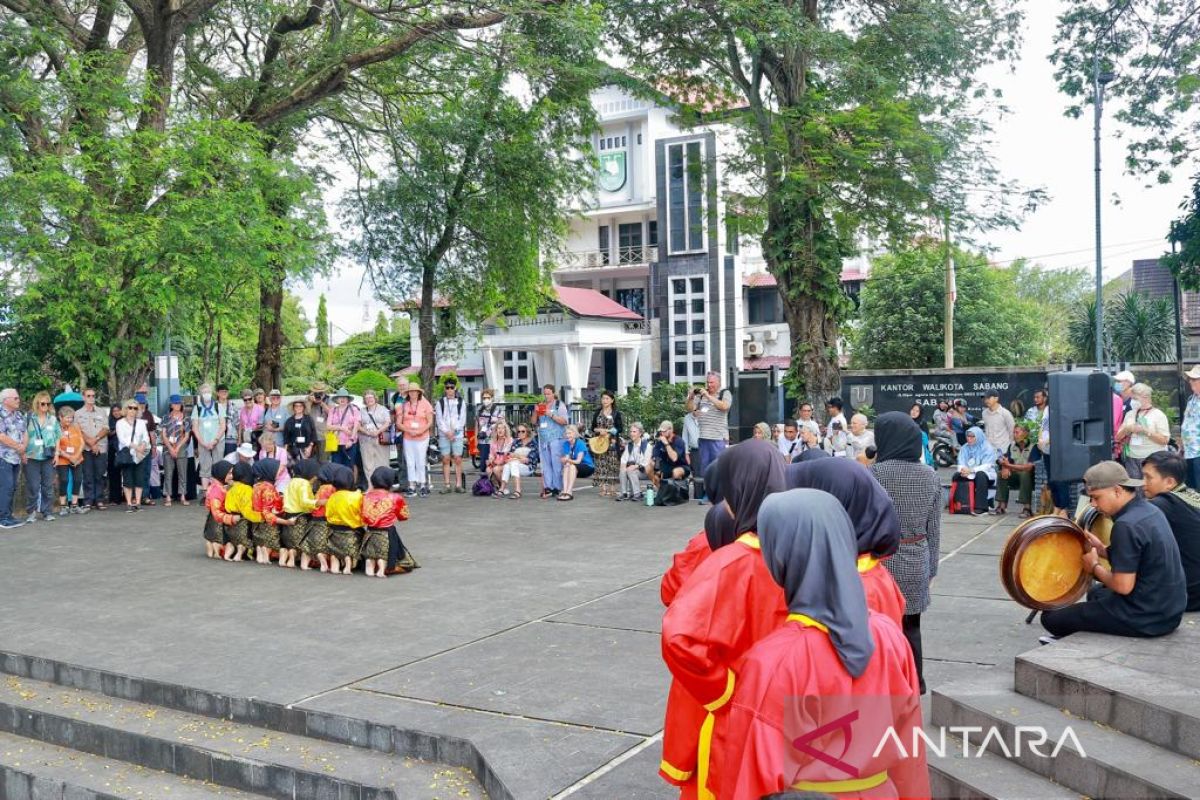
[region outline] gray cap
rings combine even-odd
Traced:
[[[1084,481],[1088,490],[1100,490],[1120,486],[1128,488],[1137,488],[1145,485],[1143,480],[1130,478],[1124,466],[1112,460],[1101,462],[1092,466],[1085,472]]]

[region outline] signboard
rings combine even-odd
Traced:
[[[936,405],[939,400],[964,399],[970,412],[977,416],[981,413],[983,396],[990,390],[998,391],[1002,405],[1007,406],[1017,399],[1027,408],[1031,406],[1033,391],[1046,386],[1047,374],[1046,370],[1000,370],[993,372],[981,369],[977,372],[968,372],[945,374],[919,373],[872,375],[859,375],[844,372],[842,379],[842,399],[853,408],[865,405],[872,407],[877,414],[889,411],[907,412],[915,400],[928,408]]]
[[[626,163],[626,154],[623,150],[601,153],[599,161],[599,187],[606,192],[617,192],[625,185],[627,172]]]

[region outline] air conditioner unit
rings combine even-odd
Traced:
[[[752,341],[745,344],[745,354],[750,357],[761,356],[764,352],[764,345],[759,342]]]
[[[778,340],[779,334],[778,330],[768,330],[763,333],[763,338],[765,342],[775,342]]]

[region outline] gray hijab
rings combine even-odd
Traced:
[[[768,496],[763,502],[757,519],[762,555],[775,581],[783,587],[789,612],[803,614],[827,626],[830,638],[845,669],[856,679],[866,670],[875,648],[870,632],[865,594],[856,565],[858,554],[854,528],[845,510],[837,499],[825,492],[813,489],[795,489]]]

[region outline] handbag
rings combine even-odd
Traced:
[[[477,480],[472,487],[472,494],[475,496],[489,496],[493,494],[495,489],[490,479],[485,476]]]
[[[327,431],[325,435],[325,452],[330,453],[337,451],[339,448],[339,443],[337,433],[332,431]]]
[[[588,439],[588,447],[594,455],[603,455],[608,452],[610,444],[610,437],[606,435],[598,435]]]
[[[135,463],[132,447],[133,440],[136,435],[137,421],[135,420],[132,432],[130,438],[130,446],[124,446],[119,448],[114,460],[115,465],[119,467],[130,466]]]

